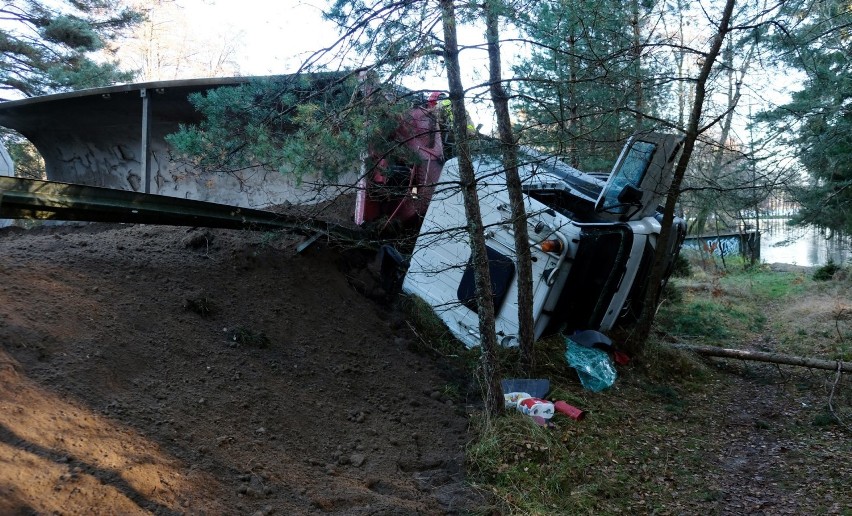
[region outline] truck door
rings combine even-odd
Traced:
[[[605,221],[620,221],[639,220],[654,214],[658,206],[666,195],[671,184],[674,164],[681,148],[683,137],[656,133],[643,133],[631,137],[618,158],[608,181],[597,200],[595,208],[598,219]]]

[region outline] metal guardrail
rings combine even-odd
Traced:
[[[314,219],[303,219],[274,212],[201,201],[76,184],[12,177],[0,177],[0,218],[127,223],[209,227],[231,229],[268,230],[287,230],[306,235],[321,233],[349,240],[359,241],[365,238],[365,232]]]

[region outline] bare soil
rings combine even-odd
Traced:
[[[0,229],[0,514],[449,514],[487,511],[494,501],[465,483],[463,453],[472,406],[459,386],[468,380],[422,349],[404,314],[383,299],[371,253],[331,247],[321,239],[302,253],[295,253],[302,237],[280,234],[135,225],[92,224]],[[645,378],[626,375],[611,396],[587,397],[578,384],[565,384],[592,414],[584,423],[559,421],[565,432],[592,431],[596,404],[623,404],[624,428],[633,418],[645,431],[660,425],[659,449],[686,457],[689,479],[654,472],[669,489],[658,495],[666,514],[851,514],[852,443],[846,427],[832,424],[825,405],[833,392],[835,406],[849,412],[848,384],[829,371],[825,374],[716,360],[720,382],[709,397],[703,388],[675,411],[646,393]],[[629,441],[641,455],[647,435],[640,433]],[[761,340],[748,346],[763,350],[774,344]],[[608,471],[602,467],[589,472],[595,479]],[[783,318],[789,315],[779,307],[768,311]],[[639,495],[627,492],[621,503]]]
[[[321,513],[370,514],[434,514],[464,512],[482,504],[482,496],[465,485],[462,464],[468,418],[464,404],[445,395],[452,374],[440,362],[414,349],[414,335],[401,314],[377,301],[369,255],[333,249],[319,241],[299,255],[294,251],[301,238],[263,233],[137,225],[95,224],[0,230],[0,514],[290,514]]]

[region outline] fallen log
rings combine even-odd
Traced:
[[[708,356],[756,361],[838,371],[852,373],[852,362],[846,362],[839,360],[829,360],[795,356],[776,353],[732,349],[680,343],[668,345],[675,349],[687,350],[704,356]]]

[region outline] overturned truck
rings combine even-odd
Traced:
[[[663,219],[661,204],[667,195],[683,138],[649,131],[629,138],[609,173],[585,173],[554,157],[523,147],[518,158],[532,255],[534,338],[548,334],[592,329],[603,332],[634,322],[641,315]],[[367,158],[360,178],[355,211],[356,224],[379,222],[384,229],[395,220],[418,231],[413,253],[385,250],[384,273],[401,279],[404,292],[421,298],[432,307],[454,335],[469,347],[480,343],[474,274],[457,161],[453,156],[453,135],[448,129],[437,94],[433,94],[414,106],[396,131],[395,140],[416,158],[402,163],[380,155]],[[518,345],[517,262],[509,199],[497,141],[475,134],[470,136],[492,286],[498,338],[504,346]],[[676,216],[665,254],[666,266],[663,282],[667,281],[686,234],[686,222]]]
[[[291,227],[272,213],[245,207],[302,200],[295,181],[261,170],[248,170],[239,177],[205,175],[173,160],[165,136],[182,124],[198,122],[200,118],[187,99],[187,94],[242,84],[251,79],[179,81],[118,86],[0,104],[0,124],[20,131],[36,145],[45,159],[48,177],[75,185],[47,184],[10,178],[0,185],[0,214],[11,217],[245,227]],[[520,170],[528,216],[533,273],[535,335],[591,329],[603,332],[636,319],[641,310],[661,229],[662,214],[659,206],[667,192],[682,139],[671,135],[648,133],[633,136],[625,145],[610,174],[586,174],[557,159],[526,148],[520,152]],[[479,344],[477,307],[464,208],[459,187],[458,162],[452,156],[452,136],[445,128],[438,94],[414,103],[392,138],[408,150],[402,160],[370,152],[357,179],[354,219],[359,225],[396,223],[417,235],[413,249],[394,250],[385,246],[385,263],[392,265],[391,275],[402,280],[402,290],[425,300],[468,347]],[[516,262],[510,210],[503,169],[493,140],[477,138],[480,148],[474,157],[492,281],[498,334],[503,345],[516,345],[518,332]],[[665,255],[669,272],[685,235],[685,223],[677,217]]]
[[[656,133],[634,135],[625,145],[606,181],[573,168],[556,158],[522,149],[520,170],[532,253],[533,313],[536,340],[546,334],[592,329],[604,332],[635,321],[641,312],[663,219],[659,205],[667,193],[681,145],[680,137]],[[454,335],[469,347],[478,345],[480,340],[473,267],[459,178],[457,158],[445,162],[438,182],[427,186],[431,200],[424,213],[413,252],[409,259],[397,258],[404,270],[403,291],[421,298],[432,307]],[[505,346],[518,345],[518,317],[515,243],[509,201],[502,163],[494,153],[486,152],[473,157],[484,227],[499,341]],[[686,233],[686,223],[677,217],[666,253],[667,279]],[[415,175],[410,195],[418,195]]]

